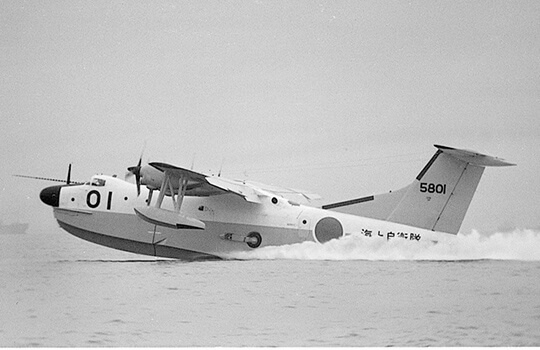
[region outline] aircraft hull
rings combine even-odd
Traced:
[[[87,241],[112,248],[144,255],[190,260],[216,259],[225,258],[236,252],[249,251],[254,249],[244,242],[226,240],[222,235],[232,233],[244,236],[252,232],[257,232],[263,237],[261,246],[299,243],[308,240],[313,241],[310,230],[301,230],[297,228],[288,228],[259,225],[206,221],[206,230],[173,229],[155,225],[145,221],[134,214],[92,211],[77,211],[58,208],[54,208],[54,215],[61,228],[73,235]]]
[[[100,245],[128,252],[145,255],[186,260],[213,260],[222,259],[217,256],[179,248],[150,243],[141,242],[102,234],[83,229],[58,221],[61,228],[73,235],[84,240]]]

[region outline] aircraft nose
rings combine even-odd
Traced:
[[[40,198],[42,202],[53,207],[58,207],[59,205],[60,189],[64,186],[60,185],[56,185],[58,186],[54,186],[48,187],[42,190],[40,194]]]

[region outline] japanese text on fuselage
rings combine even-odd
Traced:
[[[407,232],[401,232],[387,231],[385,234],[384,231],[377,230],[377,232],[372,231],[374,230],[366,229],[362,229],[360,233],[364,236],[369,237],[377,236],[380,237],[386,237],[387,240],[389,240],[396,237],[396,238],[400,238],[408,240],[417,241],[421,240],[421,236],[422,235],[413,233]]]

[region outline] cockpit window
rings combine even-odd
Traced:
[[[94,186],[105,186],[105,180],[97,178],[93,178],[91,182],[91,185]]]

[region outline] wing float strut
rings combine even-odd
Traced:
[[[205,230],[205,225],[203,221],[181,214],[181,209],[184,197],[185,197],[189,182],[189,176],[182,172],[166,169],[164,173],[159,195],[155,207],[150,206],[153,191],[150,190],[146,207],[133,208],[137,215],[143,220],[156,225],[177,229],[194,229]],[[174,206],[174,211],[161,208],[166,193],[170,195]]]

